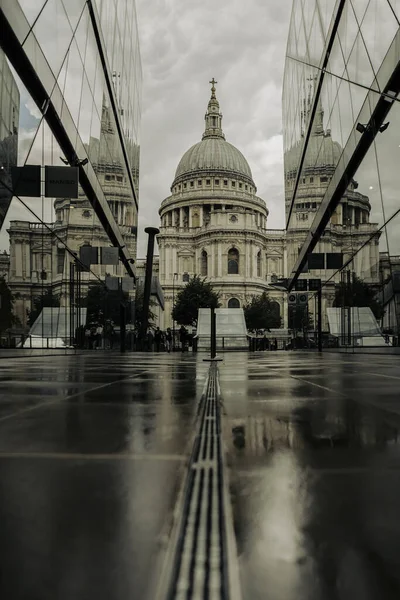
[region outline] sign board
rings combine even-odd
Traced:
[[[106,286],[108,290],[113,291],[118,291],[119,287],[119,278],[117,277],[110,276],[106,276],[105,281]]]
[[[295,305],[297,302],[297,294],[294,293],[290,293],[288,296],[288,304],[291,305]]]
[[[78,192],[79,172],[78,167],[56,166],[45,166],[45,197],[64,198],[78,198]]]
[[[90,265],[98,263],[98,247],[93,247],[89,245],[85,245],[80,248],[79,254],[79,258],[82,263],[87,267],[87,270],[89,270]]]
[[[308,287],[309,291],[317,291],[321,289],[321,279],[309,279],[308,282]]]
[[[39,197],[41,196],[41,165],[26,165],[22,167],[12,167],[11,171],[12,179],[12,184],[14,195],[20,196]]]
[[[312,253],[308,255],[307,260],[307,265],[309,270],[317,270],[324,269],[325,267],[325,254],[323,253]]]
[[[118,247],[100,247],[100,264],[107,265],[119,265],[119,251]]]
[[[122,291],[129,292],[127,291],[132,291],[134,288],[134,281],[132,277],[123,277],[122,280]]]
[[[394,271],[392,274],[393,287],[393,291],[396,295],[396,293],[400,293],[400,271]]]
[[[306,305],[308,302],[308,294],[306,293],[301,293],[297,295],[298,304],[301,305]]]
[[[343,266],[343,254],[341,253],[327,253],[326,256],[326,268],[329,269],[337,270],[342,268]]]
[[[307,279],[297,279],[294,285],[294,290],[297,291],[307,291]]]

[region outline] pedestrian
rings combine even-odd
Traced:
[[[147,351],[152,352],[153,350],[153,345],[154,337],[153,333],[151,329],[148,329],[147,336],[146,335],[147,347]]]
[[[91,332],[89,327],[87,327],[86,329],[85,327],[84,338],[84,348],[86,349],[90,349],[91,343]]]
[[[162,339],[162,333],[159,327],[156,327],[156,329],[154,335],[155,348],[156,352],[160,352],[160,348]]]
[[[103,327],[100,323],[97,325],[96,332],[96,349],[101,349],[102,347],[103,328]]]
[[[172,333],[170,328],[167,328],[167,330],[165,336],[165,346],[168,353],[172,352],[171,351],[172,341]]]
[[[184,352],[185,350],[187,334],[186,328],[182,325],[180,328],[179,332],[179,336],[181,345],[181,351]]]
[[[93,323],[90,328],[90,347],[91,349],[95,349],[96,345],[96,336],[97,328],[96,324]]]

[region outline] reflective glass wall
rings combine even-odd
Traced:
[[[369,345],[387,349],[398,342],[400,320],[399,303],[400,244],[398,183],[400,151],[398,90],[391,85],[400,56],[400,12],[398,3],[391,0],[348,0],[344,2],[329,0],[308,0],[293,3],[285,66],[283,100],[286,216],[287,223],[288,277],[300,275],[301,279],[318,278],[322,280],[323,328],[327,344],[360,348]],[[309,246],[314,244],[315,238],[319,241],[311,251],[326,257],[321,268],[301,269],[302,258],[310,260]],[[343,267],[327,268],[326,255],[335,253],[343,256]],[[358,308],[370,309],[369,316],[377,322],[363,326],[367,313]],[[314,313],[313,294],[310,294],[310,312]],[[385,120],[378,122],[379,114],[385,114]],[[339,321],[339,334],[335,322]],[[331,335],[336,326],[336,335]]]
[[[0,229],[1,229],[9,207],[12,196],[10,189],[11,185],[11,171],[12,167],[17,165],[18,141],[18,130],[19,116],[20,96],[17,85],[11,71],[6,58],[2,50],[0,48]]]
[[[77,305],[86,308],[89,288],[98,285],[90,318],[94,322],[106,319],[105,314],[111,311],[104,286],[105,275],[124,276],[130,273],[130,265],[136,257],[139,170],[139,144],[142,76],[135,5],[134,0],[97,0],[90,4],[83,0],[22,0],[10,2],[0,0],[0,16],[7,35],[0,40],[5,55],[3,59],[14,83],[9,95],[16,108],[14,119],[18,142],[15,146],[19,165],[63,166],[72,162],[66,148],[71,147],[85,181],[81,180],[78,198],[13,197],[0,238],[0,249],[9,252],[8,285],[14,295],[14,310],[20,327],[29,326],[42,307],[51,311],[51,335],[56,338],[61,330],[60,319],[65,321],[63,331],[84,321],[86,317],[77,315],[74,322],[69,323],[69,311],[82,312]],[[103,246],[119,245],[124,261],[117,264],[92,264],[85,270],[77,262],[82,246]],[[19,66],[26,60],[33,68],[37,81]],[[6,110],[1,109],[1,124],[6,117],[10,120],[10,101]],[[15,40],[19,45],[17,59],[11,44]],[[47,100],[38,104],[38,98],[43,91]],[[54,121],[59,121],[59,132],[54,129]]]

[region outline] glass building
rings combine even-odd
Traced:
[[[399,161],[400,157],[400,108],[398,96],[400,89],[400,4],[393,0],[307,0],[293,3],[287,47],[284,78],[283,101],[285,185],[288,268],[291,289],[300,288],[299,279],[321,279],[323,326],[328,344],[328,332],[337,331],[329,343],[357,347],[368,345],[387,346],[397,343],[400,323],[399,285],[400,261],[400,207],[398,193],[400,181]],[[376,323],[367,326],[366,310],[370,309]],[[313,313],[313,294],[309,294],[309,308]]]
[[[139,139],[142,77],[135,0],[0,0],[0,44],[6,58],[0,57],[0,74],[5,74],[1,82],[0,97],[5,98],[5,109],[1,108],[1,140],[5,130],[16,136],[19,115],[18,165],[79,166],[79,198],[30,198],[14,196],[9,212],[8,230],[10,242],[9,286],[16,296],[15,308],[21,323],[26,324],[26,315],[32,308],[34,298],[48,293],[55,296],[62,307],[81,303],[71,293],[72,288],[85,295],[90,284],[103,282],[106,274],[134,277],[134,262],[136,255],[139,171]],[[94,264],[84,271],[78,264],[82,246],[113,246],[118,248],[119,264]],[[9,63],[19,90],[11,85]],[[11,125],[11,107],[16,106],[13,125]],[[1,234],[4,250],[6,233],[3,227]],[[79,282],[71,281],[79,270]]]
[[[1,229],[11,201],[12,195],[10,190],[11,184],[11,171],[12,167],[17,165],[18,141],[18,130],[19,114],[20,96],[17,85],[4,54],[0,48],[0,229]]]

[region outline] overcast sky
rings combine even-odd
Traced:
[[[138,16],[144,81],[142,98],[139,241],[138,256],[145,256],[145,237],[142,233],[145,226],[159,224],[158,209],[163,199],[169,195],[176,168],[181,157],[188,148],[200,140],[204,127],[204,116],[210,96],[210,79],[217,79],[217,94],[223,115],[223,127],[227,140],[238,148],[248,160],[259,194],[266,202],[270,213],[268,223],[269,228],[284,228],[283,162],[281,101],[284,60],[292,0],[267,1],[262,0],[160,0],[136,0]]]

